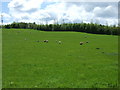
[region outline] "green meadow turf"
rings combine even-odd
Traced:
[[[2,82],[3,88],[114,88],[118,86],[118,36],[108,35],[102,35],[90,34],[78,32],[47,32],[34,30],[24,29],[6,29],[2,31],[3,39],[3,44],[2,48],[3,50],[2,54],[3,54],[2,58],[3,68],[2,66],[3,72],[2,70],[3,75]],[[49,40],[49,42],[44,44],[43,40]],[[63,42],[60,44],[57,43],[56,40]],[[83,41],[84,43],[83,45],[78,44]],[[88,42],[89,43],[85,43],[87,40]],[[36,42],[39,40],[41,42]]]

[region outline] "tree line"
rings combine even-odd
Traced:
[[[44,31],[70,31],[83,32],[96,34],[100,34],[115,35],[119,35],[119,33],[120,27],[114,25],[112,26],[104,25],[93,23],[71,23],[55,24],[43,24],[39,25],[34,22],[35,23],[31,23],[19,22],[20,23],[13,22],[12,24],[4,25],[3,28],[8,28],[6,29],[15,28],[28,29],[32,29]]]

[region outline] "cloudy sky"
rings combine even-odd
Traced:
[[[42,23],[48,23],[48,24],[57,22],[62,23],[63,21],[69,23],[73,23],[86,22],[84,23],[95,22],[100,24],[104,24],[108,23],[108,25],[117,25],[118,23],[118,4],[117,0],[116,2],[98,2],[98,0],[94,0],[93,2],[86,2],[82,0],[80,2],[80,0],[76,2],[74,1],[65,1],[67,2],[60,0],[2,0],[1,4],[0,5],[2,8],[1,12],[3,16],[4,22],[4,24],[12,23],[13,21],[18,22],[35,22],[39,24]],[[104,1],[106,0],[102,0]]]

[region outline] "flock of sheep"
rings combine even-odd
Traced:
[[[62,44],[62,42],[57,40],[56,39],[56,43],[61,44]],[[43,40],[44,43],[48,43],[50,41],[48,40]],[[82,45],[85,43],[83,42],[78,43],[81,45]],[[41,42],[39,40],[35,42]],[[87,43],[88,43],[88,41],[84,42]]]
[[[83,45],[85,43],[90,43],[87,41],[85,42],[79,42],[79,45]],[[62,44],[62,42],[57,40],[56,39],[56,43],[61,44]],[[50,41],[48,40],[43,40],[44,43],[48,43]],[[38,40],[37,40],[36,42],[42,42]],[[26,38],[23,40],[28,40]],[[85,38],[87,38],[86,36]],[[31,33],[31,32],[30,31],[30,33]]]
[[[56,43],[61,44],[62,44],[62,42],[57,40],[56,39]],[[48,40],[43,40],[44,43],[48,43],[50,41]],[[36,42],[40,42],[38,39]]]
[[[62,42],[57,40],[56,39],[56,43],[61,44],[62,44]],[[48,43],[50,41],[48,40],[43,40],[44,43]],[[78,44],[83,45],[84,43],[84,42],[81,42]],[[38,39],[36,42],[40,42]],[[90,43],[87,41],[86,41],[85,43]],[[23,40],[28,40],[26,38]]]
[[[85,42],[80,42],[79,45],[83,45],[85,43],[90,43],[87,41]],[[56,39],[56,43],[61,44],[62,44],[62,42],[57,40]],[[44,43],[48,43],[50,41],[48,40],[43,40]],[[40,42],[38,39],[36,42]],[[26,37],[25,40],[27,40]],[[86,36],[85,38],[87,38]],[[30,31],[30,33],[31,33],[31,32]]]
[[[80,42],[80,45],[83,45],[84,43],[84,42]],[[88,42],[89,41],[86,42],[87,44]]]
[[[56,43],[61,44],[62,42],[61,41],[57,41],[56,39]],[[43,42],[48,43],[48,40],[44,40]]]

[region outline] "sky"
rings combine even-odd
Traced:
[[[35,22],[38,24],[48,24],[59,23],[63,23],[63,21],[67,23],[82,23],[80,22],[89,23],[91,22],[101,24],[107,25],[105,24],[112,25],[117,25],[118,23],[118,4],[117,0],[111,1],[109,0],[109,2],[105,0],[102,0],[102,2],[95,0],[86,1],[80,0],[76,1],[70,0],[62,1],[64,0],[1,0],[1,5],[0,3],[1,9],[1,13],[3,16],[4,24],[9,24],[15,21],[16,22]]]

